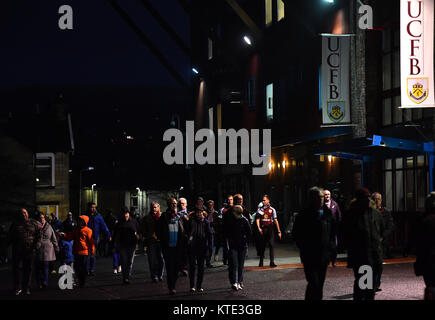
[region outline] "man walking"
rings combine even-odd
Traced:
[[[366,188],[362,188],[356,191],[356,201],[352,203],[349,210],[345,216],[344,221],[346,246],[348,251],[348,268],[353,268],[355,279],[353,296],[355,300],[374,300],[375,294],[376,282],[381,272],[383,259],[381,246],[384,229],[384,221],[381,214],[378,210],[371,208],[370,193]],[[359,270],[361,266],[370,266],[372,269],[373,280],[366,289],[360,288],[359,282],[361,275]]]
[[[342,215],[339,206],[331,197],[331,192],[325,188],[324,193],[324,207],[330,210],[331,212],[333,224],[333,238],[334,240],[332,244],[330,261],[333,268],[334,266],[335,268],[335,262],[337,257],[338,237],[338,232],[340,224],[342,219]]]
[[[389,238],[392,233],[394,229],[394,225],[393,218],[390,211],[385,208],[382,204],[382,195],[378,192],[374,192],[371,197],[374,204],[374,208],[378,210],[381,214],[384,222],[384,230],[382,236],[382,250],[383,258],[391,258],[390,247],[390,240]],[[382,291],[381,287],[381,278],[383,270],[381,265],[378,277],[376,280],[376,292]]]
[[[18,213],[16,219],[12,224],[9,230],[8,237],[8,244],[12,246],[12,260],[13,278],[15,290],[15,295],[20,295],[23,289],[28,296],[30,293],[33,268],[36,251],[40,249],[41,245],[41,240],[40,235],[41,225],[35,220],[30,218],[28,212],[24,207]]]
[[[308,205],[301,213],[296,216],[295,223],[293,229],[293,236],[300,251],[300,257],[304,267],[305,276],[308,283],[305,295],[305,300],[322,300],[323,296],[323,288],[330,257],[331,245],[333,241],[332,224],[332,216],[330,211],[324,209],[324,197],[323,190],[317,187],[313,187],[309,189],[308,198]]]
[[[274,238],[275,234],[274,229],[274,224],[276,225],[278,233],[279,238],[281,239],[281,233],[279,224],[277,218],[276,210],[270,206],[270,199],[268,195],[264,195],[262,200],[263,206],[258,209],[256,217],[256,226],[258,230],[260,237],[260,258],[259,267],[263,267],[264,256],[266,245],[269,245],[270,263],[270,267],[274,267],[278,266],[274,263]]]
[[[218,219],[218,213],[214,208],[214,201],[209,199],[206,203],[206,207],[207,219],[210,224],[211,233],[211,237],[210,241],[211,241],[206,257],[206,265],[208,268],[212,268],[213,266],[211,263],[211,259],[213,255],[213,247],[215,244],[215,228],[216,226],[215,219]]]
[[[87,214],[89,217],[89,221],[87,225],[92,231],[93,240],[95,248],[98,248],[99,235],[101,230],[105,232],[106,236],[109,241],[112,241],[112,237],[106,225],[102,216],[98,213],[96,208],[96,204],[92,202],[88,202],[88,210]],[[91,250],[91,253],[88,258],[88,276],[94,276],[95,258],[96,250]]]

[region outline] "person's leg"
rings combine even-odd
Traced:
[[[270,228],[270,229],[268,237],[269,250],[270,260],[270,266],[275,266],[274,259],[274,233],[273,228]]]
[[[223,242],[223,264],[226,265],[228,264],[231,254],[228,245],[227,239],[224,239]]]
[[[128,253],[129,271],[128,276],[131,277],[133,269],[135,254],[136,250],[136,246],[135,246],[128,248],[127,254]]]
[[[263,267],[264,261],[264,257],[266,245],[266,240],[267,242],[266,236],[264,233],[263,235],[259,235],[259,258],[260,256],[259,265],[261,267]]]
[[[211,234],[211,242],[208,247],[206,253],[206,263],[207,267],[210,267],[211,265],[211,258],[213,253],[214,239],[214,234]]]
[[[381,285],[381,279],[383,271],[383,267],[382,264],[380,264],[375,267],[374,267],[373,271],[373,275],[375,283],[374,287],[375,291],[381,291],[380,287]]]
[[[238,255],[238,281],[239,283],[243,283],[243,276],[244,266],[247,250],[247,248],[242,248],[244,249],[239,250]]]
[[[230,267],[231,265],[231,276],[230,280],[232,280],[231,284],[237,283],[239,282],[238,275],[238,267],[239,263],[238,254],[238,250],[236,249],[231,249],[230,254],[231,262]]]
[[[196,286],[197,284],[197,289],[201,289],[202,287],[204,272],[204,267],[206,256],[205,258],[206,253],[205,250],[204,250],[197,255],[197,264],[198,268],[197,281]]]
[[[151,280],[156,280],[157,276],[156,266],[157,262],[156,244],[150,243],[148,246],[147,254],[148,258],[150,274]]]
[[[33,254],[28,254],[24,257],[23,264],[23,286],[26,290],[30,290],[34,266],[34,254],[32,253]]]
[[[364,294],[363,290],[360,288],[359,283],[360,276],[361,276],[358,271],[359,271],[359,266],[353,268],[354,276],[355,280],[354,281],[354,285],[353,300],[364,300],[365,295]]]
[[[129,258],[128,255],[127,248],[121,247],[119,250],[120,254],[121,264],[123,278],[123,282],[124,281],[128,280],[129,272],[129,263],[130,265],[128,258]]]
[[[165,264],[163,257],[161,245],[158,242],[156,245],[156,258],[158,267],[156,268],[157,274],[157,275],[160,282],[162,280]]]
[[[48,286],[48,282],[49,266],[49,262],[47,261],[43,261],[42,264],[43,273],[42,274],[42,280],[41,284],[46,287]]]
[[[319,266],[315,266],[305,265],[304,270],[307,282],[308,282],[305,295],[305,300],[309,300],[312,301],[317,300],[321,300],[322,298],[321,274]]]
[[[17,290],[22,290],[23,288],[22,284],[23,272],[23,259],[22,254],[14,253],[12,255],[12,265],[13,275],[14,289]]]
[[[318,291],[318,295],[321,301],[323,298],[323,292],[324,282],[325,282],[328,265],[327,263],[326,265],[322,266],[319,267],[319,276]]]
[[[196,259],[196,255],[194,252],[190,252],[189,255],[189,276],[190,288],[194,288],[195,286],[195,275]]]

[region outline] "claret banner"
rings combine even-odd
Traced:
[[[412,108],[435,107],[434,102],[433,54],[434,10],[434,0],[401,0],[400,6],[401,16],[400,28],[401,84],[401,108]]]
[[[349,92],[350,82],[349,76],[350,56],[350,35],[326,34],[322,34],[322,56],[321,79],[321,89],[322,111],[323,125],[332,125],[349,124],[351,120],[350,113],[350,96]]]

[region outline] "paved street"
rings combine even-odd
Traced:
[[[257,267],[258,261],[254,256],[255,248],[249,248],[250,255],[246,263],[245,282],[245,289],[237,292],[232,291],[229,284],[227,269],[221,262],[215,263],[216,267],[211,269],[206,269],[204,280],[204,293],[190,294],[188,277],[180,277],[177,283],[177,293],[174,297],[168,295],[165,277],[163,282],[153,284],[149,278],[147,257],[142,254],[136,256],[133,274],[130,285],[122,285],[121,275],[112,274],[111,258],[101,258],[97,259],[96,275],[87,282],[87,287],[83,289],[67,290],[60,290],[57,285],[59,275],[50,275],[50,288],[43,291],[34,289],[32,295],[15,297],[12,293],[12,274],[8,267],[0,266],[0,299],[25,299],[58,300],[84,299],[115,300],[119,299],[172,300],[303,300],[306,282],[296,250],[289,244],[279,244],[276,253],[278,267],[273,269],[266,267],[261,268]],[[422,300],[424,285],[422,278],[414,275],[413,270],[412,259],[397,259],[389,262],[384,267],[382,286],[383,291],[377,294],[376,299],[381,300]],[[324,289],[324,300],[351,300],[353,281],[353,274],[351,270],[346,268],[344,262],[333,268],[329,268]],[[266,258],[265,267],[270,262]]]

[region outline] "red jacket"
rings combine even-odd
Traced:
[[[86,255],[93,254],[94,250],[94,242],[92,238],[92,230],[86,226],[76,227],[70,234],[65,234],[64,239],[67,241],[74,241],[72,250],[73,254],[82,255]],[[86,225],[89,221],[89,216],[83,215],[79,217],[85,221]]]

